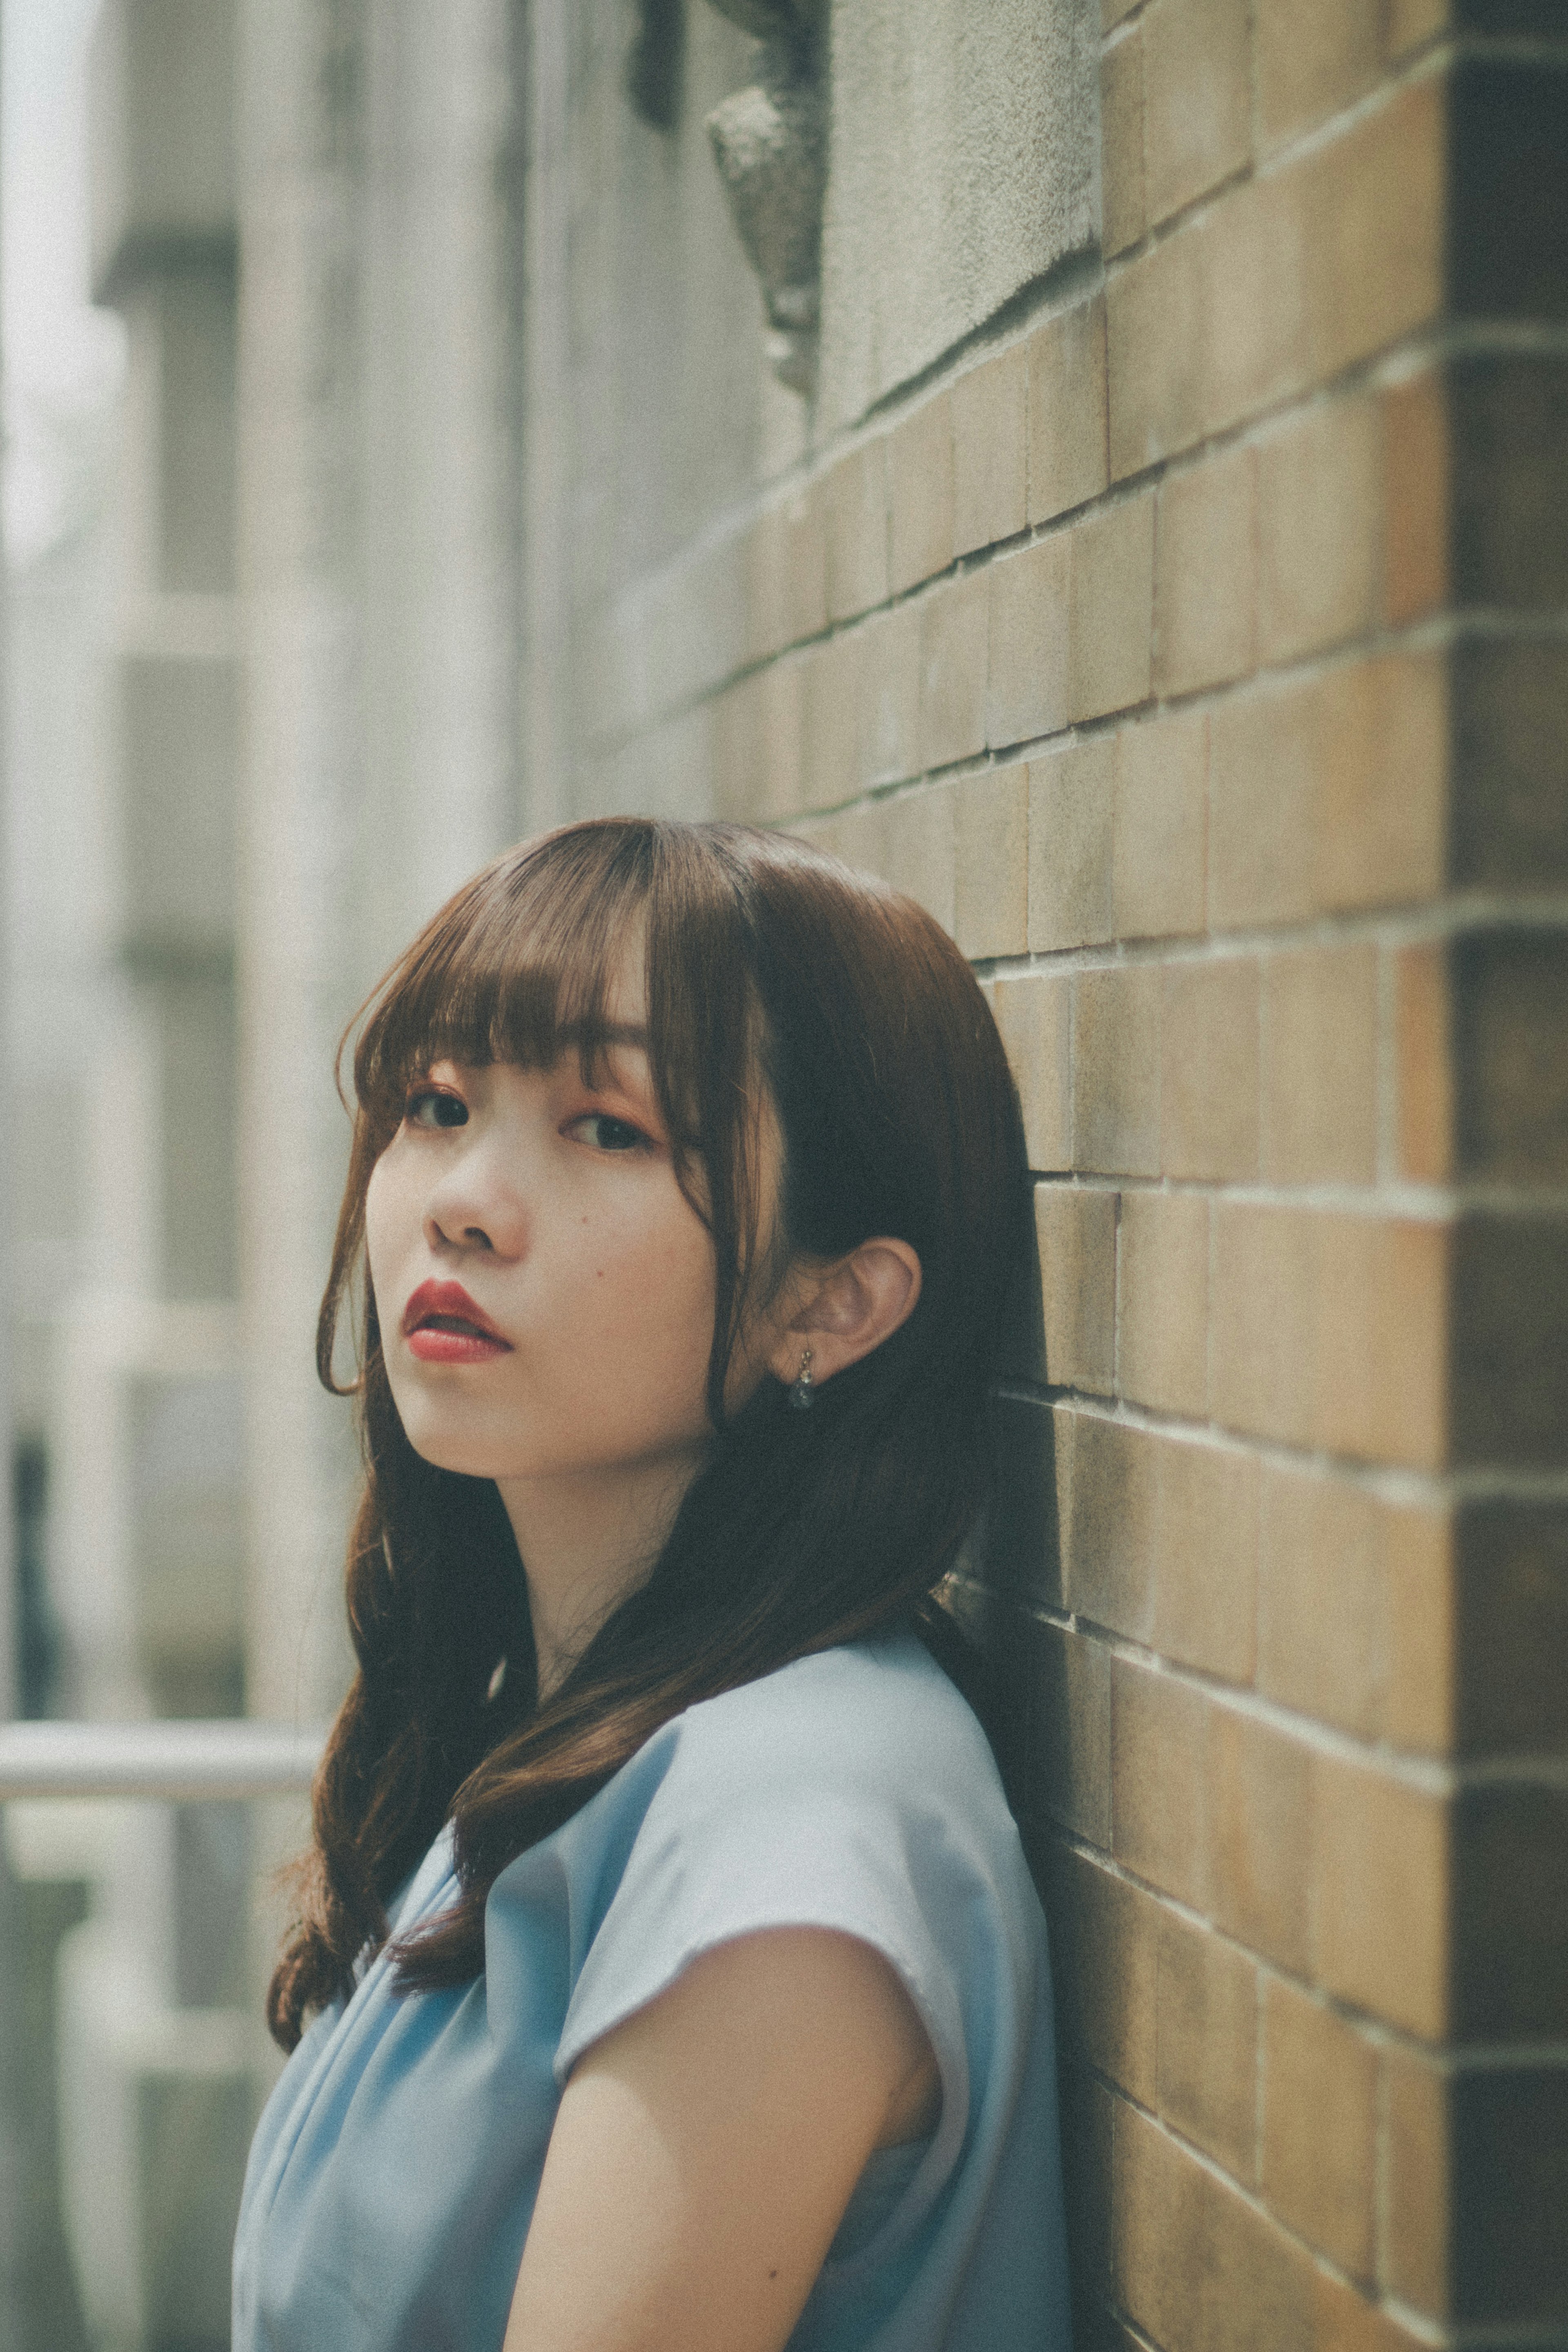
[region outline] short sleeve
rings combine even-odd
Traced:
[[[555,2065],[559,2083],[591,2044],[661,1994],[700,1953],[766,1928],[816,1927],[852,1935],[882,1953],[903,1980],[928,2032],[943,2079],[943,2114],[929,2170],[939,2178],[950,2168],[969,2130],[972,2083],[1027,2017],[1032,1998],[1032,1946],[1019,1919],[1022,1860],[988,1745],[966,1703],[914,1643],[826,1653],[691,1710],[660,1735],[667,1748],[612,1896],[588,1947],[570,2000]]]

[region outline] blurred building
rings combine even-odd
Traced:
[[[328,1714],[348,1672],[335,1589],[353,1465],[344,1410],[315,1389],[309,1347],[348,1138],[330,1069],[341,1025],[413,927],[494,847],[569,815],[631,808],[789,824],[921,897],[979,965],[1018,1074],[1036,1179],[1040,1276],[998,1409],[998,1501],[962,1588],[1015,1677],[1019,1809],[1057,1936],[1082,2343],[1293,2347],[1560,2342],[1568,2297],[1560,2189],[1568,2135],[1568,970],[1564,153],[1568,47],[1555,5],[1427,0],[106,0],[95,49],[95,272],[130,337],[123,438],[107,522],[20,586],[11,654],[37,902],[37,1140],[20,1144],[24,1662],[57,1711]],[[86,2327],[117,2352],[221,2342],[224,2227],[266,2058],[254,2019],[271,1920],[237,1937],[233,1888],[299,1839],[300,1820],[175,1810],[12,1840],[26,1885],[84,1888],[58,1970],[62,2205]]]
[[[231,1714],[244,1706],[244,1490],[236,1298],[235,862],[238,652],[234,560],[235,263],[230,21],[217,9],[102,14],[92,64],[92,290],[125,320],[128,362],[110,480],[88,529],[39,569],[91,568],[52,592],[45,575],[18,582],[13,605],[12,856],[26,935],[12,942],[30,1084],[58,1108],[26,1121],[15,1143],[25,1308],[18,1399],[27,1702],[37,1710],[96,1717]],[[254,2105],[246,1976],[246,1822],[235,1808],[107,1807],[12,1818],[10,1856],[29,1888],[73,1882],[87,1888],[87,1915],[58,1947],[55,2027],[62,2214],[82,2322],[95,2345],[216,2344],[227,2336],[222,2238]],[[62,2343],[61,2313],[34,2315]]]

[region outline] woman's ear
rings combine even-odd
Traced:
[[[912,1246],[900,1239],[876,1236],[823,1271],[810,1275],[797,1290],[794,1309],[768,1355],[768,1369],[788,1386],[799,1377],[803,1353],[810,1348],[812,1385],[819,1385],[874,1350],[906,1321],[919,1299],[922,1277],[919,1257]]]

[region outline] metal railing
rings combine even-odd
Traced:
[[[234,1801],[307,1792],[325,1739],[325,1728],[247,1719],[115,1722],[32,1721],[0,1724],[0,1802],[12,1799],[110,1797],[185,1801]]]

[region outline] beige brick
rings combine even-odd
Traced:
[[[1437,663],[1394,656],[1331,674],[1321,708],[1317,859],[1320,905],[1326,908],[1378,903],[1425,893],[1444,856],[1448,755],[1446,699]]]
[[[1111,481],[1122,480],[1197,440],[1203,430],[1205,373],[1202,341],[1205,240],[1200,226],[1181,228],[1118,270],[1107,285],[1108,467]]]
[[[1374,2172],[1377,2072],[1376,2052],[1359,2033],[1322,2002],[1275,1977],[1263,1983],[1261,2191],[1277,2216],[1354,2277],[1370,2280],[1374,2264]]]
[[[954,793],[952,785],[946,782],[904,795],[887,804],[888,880],[921,904],[950,934],[954,928],[955,862]]]
[[[750,530],[742,555],[747,603],[745,639],[749,661],[769,658],[788,642],[788,530],[781,509],[776,507],[762,511]]]
[[[928,399],[894,428],[887,441],[887,478],[889,510],[889,583],[891,593],[898,594],[947,568],[954,560],[954,464],[951,404],[945,392]]]
[[[1142,2113],[1119,2099],[1113,2104],[1113,2150],[1110,2208],[1110,2291],[1117,2305],[1136,2321],[1146,2338],[1164,2346],[1197,2347],[1206,2341],[1201,2330],[1201,2274],[1194,2251],[1206,2241],[1213,2184],[1198,2159]]]
[[[879,803],[863,804],[840,813],[834,837],[834,853],[858,871],[887,879],[889,851],[885,809]]]
[[[1257,1458],[1239,1449],[1167,1438],[1158,1450],[1155,1522],[1156,1591],[1154,1645],[1165,1657],[1240,1684],[1250,1683],[1254,1669],[1259,1517]]]
[[[1072,982],[1066,976],[1040,974],[998,980],[992,993],[993,1013],[1019,1088],[1030,1167],[1040,1173],[1063,1171],[1071,1167],[1071,1033]]]
[[[1403,84],[1372,115],[1354,119],[1340,138],[1312,153],[1301,165],[1301,200],[1312,226],[1301,277],[1291,276],[1291,294],[1306,316],[1313,374],[1321,381],[1437,318],[1443,310],[1446,229],[1446,114],[1443,85],[1430,78]]]
[[[1255,36],[1258,113],[1262,145],[1270,149],[1348,104],[1372,86],[1380,70],[1378,0],[1320,0],[1309,10],[1291,0],[1256,0]]]
[[[1209,1202],[1201,1195],[1131,1192],[1123,1194],[1118,1239],[1119,1266],[1118,1389],[1130,1401],[1196,1418],[1204,1416],[1207,1398],[1208,1249]]]
[[[1264,664],[1282,661],[1371,631],[1377,623],[1381,583],[1382,421],[1378,404],[1369,396],[1316,404],[1289,429],[1260,445],[1258,453],[1259,508],[1258,652]]]
[[[794,643],[818,635],[827,625],[827,554],[826,509],[822,484],[817,481],[793,493],[781,508],[785,569],[784,619],[786,643]]]
[[[850,631],[828,639],[812,649],[802,666],[802,787],[809,805],[821,806],[847,801],[855,795],[861,785],[861,679],[865,644],[863,632]]]
[[[1251,2183],[1256,2168],[1258,1972],[1253,1961],[1216,1937],[1166,1911],[1159,1918],[1156,2051],[1158,2111],[1164,2119],[1243,2182]]]
[[[1155,1615],[1154,1552],[1159,1440],[1145,1429],[1092,1414],[1074,1415],[1070,1507],[1061,1528],[1066,1605],[1082,1620],[1134,1640],[1147,1641]]]
[[[1449,28],[1452,0],[1385,0],[1384,17],[1384,50],[1389,60],[1397,60]]]
[[[1450,998],[1446,941],[1427,941],[1396,951],[1393,957],[1396,1150],[1399,1173],[1419,1181],[1442,1181],[1451,1174],[1454,1163],[1455,1107]]]
[[[828,615],[832,621],[843,621],[882,604],[888,595],[888,509],[885,436],[876,436],[852,451],[833,468],[824,483]]]
[[[938,768],[982,751],[986,740],[988,583],[983,572],[941,585],[921,601],[921,765],[927,769]]]
[[[1182,2144],[1124,2100],[1112,2100],[1112,2182],[1110,2186],[1110,2296],[1137,2322],[1145,2337],[1161,2345],[1198,2345],[1201,2302],[1191,2250],[1204,2239],[1211,2178]],[[1093,2352],[1105,2352],[1091,2335]]]
[[[1452,2171],[1451,2076],[1417,2054],[1395,2048],[1385,2053],[1387,2212],[1380,2263],[1381,2282],[1386,2289],[1424,2313],[1445,2317],[1451,2308],[1452,2275],[1449,2238],[1455,2202]]]
[[[1269,1466],[1261,1474],[1257,1686],[1280,1703],[1369,1740],[1382,1737],[1387,1717],[1390,1650],[1387,1505],[1343,1477]]]
[[[1163,1171],[1173,1177],[1246,1180],[1258,1172],[1260,966],[1251,957],[1179,961],[1163,969],[1161,1110]]]
[[[1112,1834],[1114,1857],[1137,1876],[1201,1910],[1209,1900],[1207,1748],[1210,1704],[1197,1687],[1174,1676],[1115,1657],[1111,1671]]]
[[[1156,968],[1145,966],[1082,972],[1073,983],[1073,1165],[1081,1170],[1119,1174],[1155,1174],[1159,1160],[1160,975]]]
[[[762,813],[764,788],[760,703],[760,673],[730,686],[714,700],[712,734],[715,783],[715,814],[722,819],[754,823]]]
[[[1044,321],[1028,341],[1029,520],[1040,524],[1101,494],[1107,483],[1106,313],[1103,295],[1098,293]]]
[[[1161,694],[1178,694],[1246,675],[1257,660],[1257,593],[1256,468],[1253,450],[1243,446],[1165,480],[1158,492],[1155,548],[1155,680]]]
[[[1110,1655],[1103,1643],[1045,1623],[1033,1628],[1034,1685],[1030,1717],[1035,1778],[1046,1813],[1103,1851],[1110,1838],[1111,1752]]]
[[[1458,1739],[1460,1646],[1453,1528],[1449,1513],[1441,1507],[1411,1506],[1387,1511],[1385,1523],[1389,1629],[1389,1680],[1385,1723],[1386,1736],[1395,1746],[1438,1753],[1451,1752]]]
[[[1450,494],[1452,470],[1448,399],[1440,376],[1429,373],[1390,388],[1383,397],[1384,499],[1384,593],[1385,619],[1395,626],[1442,607],[1452,587]]]
[[[1030,763],[1029,946],[1031,951],[1048,951],[1103,941],[1112,937],[1113,923],[1111,900],[1113,812],[1116,756],[1114,739],[1103,735],[1046,752]]]
[[[1200,226],[1202,374],[1199,429],[1208,434],[1227,428],[1301,389],[1312,375],[1312,356],[1301,286],[1317,229],[1312,214],[1304,166],[1243,184],[1225,196]]]
[[[1370,1766],[1322,1755],[1315,1759],[1312,1853],[1313,1973],[1327,1990],[1428,2041],[1442,2038],[1448,2022],[1449,1825],[1442,1801]]]
[[[902,604],[888,613],[873,614],[863,626],[861,684],[861,777],[867,785],[906,781],[919,771],[921,605],[915,603]]]
[[[1267,2345],[1271,2352],[1312,2352],[1318,2276],[1295,2242],[1271,2221],[1217,2178],[1207,2192],[1213,2216],[1201,2275],[1204,2288],[1200,2331],[1189,2340],[1207,2352],[1253,2352],[1253,2347]]]
[[[1013,536],[1025,528],[1028,351],[1022,342],[971,369],[954,384],[951,394],[954,442],[954,552],[960,556]]]
[[[1316,1441],[1334,1454],[1436,1467],[1448,1454],[1447,1368],[1449,1234],[1437,1223],[1345,1216],[1324,1219],[1318,1232],[1312,1426]]]
[[[1144,15],[1145,163],[1148,219],[1155,226],[1243,168],[1249,160],[1251,89],[1249,0],[1153,0]]]
[[[1155,499],[1149,494],[1087,517],[1072,530],[1069,713],[1076,722],[1142,702],[1150,693]]]
[[[1280,1184],[1324,1181],[1371,1183],[1376,1167],[1377,955],[1371,944],[1360,943],[1270,956],[1263,963],[1261,1168],[1265,1181]]]
[[[1275,2224],[1155,2124],[1119,2099],[1113,2104],[1111,2276],[1116,2303],[1138,2325],[1139,2337],[1183,2352],[1315,2352],[1316,2279],[1305,2254]]]
[[[966,953],[975,959],[1023,953],[1027,945],[1029,867],[1029,772],[1025,764],[968,777],[955,786],[955,936]]]
[[[1207,815],[1208,719],[1202,710],[1143,721],[1118,732],[1113,828],[1113,929],[1120,940],[1201,933],[1206,924]]]
[[[1318,2269],[1312,2278],[1312,2352],[1427,2352],[1430,2338],[1412,2333],[1385,2307],[1370,2301],[1326,2270]]]
[[[1071,548],[1067,534],[1055,534],[989,564],[984,572],[990,596],[987,740],[999,750],[1065,728],[1068,719],[1069,652],[1071,604]]]
[[[1338,667],[1306,680],[1232,697],[1216,707],[1210,716],[1209,916],[1214,928],[1294,920],[1315,913],[1429,898],[1441,888],[1446,851],[1448,724],[1443,667],[1436,656],[1395,655]]]
[[[1101,67],[1101,111],[1104,257],[1108,260],[1142,239],[1147,229],[1144,141],[1144,62],[1143,28],[1141,23],[1104,50]]]
[[[1272,1725],[1229,1707],[1213,1708],[1208,1727],[1207,1787],[1212,1915],[1226,1930],[1251,1950],[1299,1974],[1307,1970],[1310,1939],[1309,1865],[1312,1844],[1312,1751]]]
[[[1300,392],[1313,378],[1308,318],[1300,288],[1313,230],[1308,203],[1322,193],[1309,185],[1306,163],[1228,189],[1198,216],[1115,272],[1107,289],[1110,475],[1116,481]]]
[[[1041,1279],[1045,1379],[1051,1385],[1109,1395],[1113,1385],[1114,1370],[1117,1194],[1109,1189],[1040,1185],[1034,1192],[1035,1225]]]
[[[767,821],[789,816],[803,806],[803,714],[804,659],[798,657],[772,663],[757,675],[757,719],[760,769],[759,814]]]
[[[1211,1410],[1225,1425],[1361,1458],[1436,1467],[1447,1451],[1447,1307],[1448,1234],[1441,1225],[1221,1200],[1215,1204],[1211,1266]]]
[[[1069,1850],[1053,1847],[1048,1862],[1048,1885],[1061,2010],[1069,2042],[1081,2047],[1090,2063],[1133,2096],[1152,2106],[1155,2098],[1155,2054],[1159,1907],[1155,1899],[1098,1863]]]

